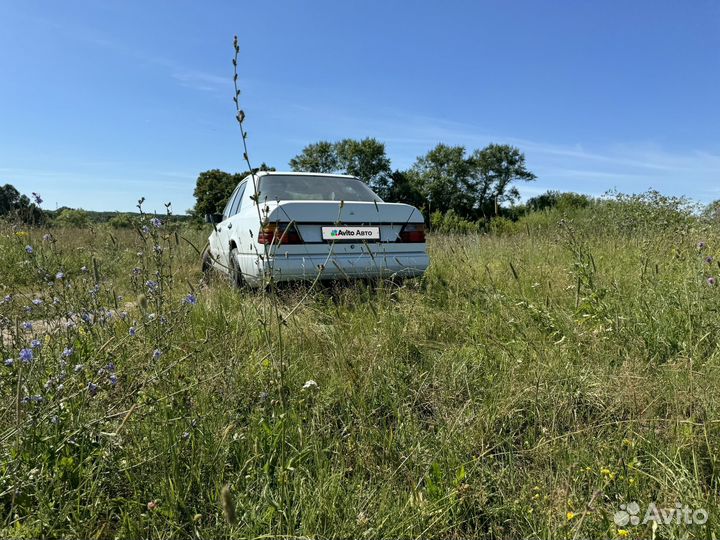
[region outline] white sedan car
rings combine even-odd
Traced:
[[[316,280],[338,280],[356,278],[407,277],[422,275],[430,263],[426,250],[424,218],[416,208],[407,204],[383,202],[364,182],[352,176],[308,173],[259,172],[243,179],[235,189],[222,215],[208,216],[214,227],[203,262],[204,270],[213,267],[229,274],[235,285],[265,286],[271,281]]]

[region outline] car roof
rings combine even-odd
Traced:
[[[350,175],[338,174],[326,173],[304,172],[298,172],[268,171],[258,171],[255,175],[255,177],[270,176],[306,176],[321,177],[338,178],[357,179],[357,177]],[[250,173],[246,178],[252,176]]]

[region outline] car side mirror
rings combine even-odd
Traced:
[[[222,214],[212,213],[207,213],[205,217],[205,222],[208,223],[215,225],[223,221],[223,216]]]

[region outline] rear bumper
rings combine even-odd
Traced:
[[[246,274],[245,278],[249,285],[256,286],[261,285],[264,275],[272,275],[274,281],[311,281],[317,278],[324,280],[335,280],[388,277],[394,276],[411,277],[422,275],[429,265],[429,256],[423,252],[405,252],[394,254],[376,254],[372,257],[366,254],[360,256],[335,254],[329,257],[325,255],[295,255],[271,257],[269,261],[260,261],[253,256],[253,265],[258,271]]]

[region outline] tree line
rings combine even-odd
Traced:
[[[335,142],[321,141],[309,145],[289,161],[290,170],[298,172],[337,173],[355,176],[368,184],[384,201],[407,203],[424,210],[426,215],[451,213],[465,220],[484,220],[503,214],[508,204],[516,202],[520,196],[516,184],[535,180],[537,176],[527,168],[524,154],[513,145],[493,144],[468,152],[464,146],[437,145],[424,155],[418,157],[408,170],[393,169],[384,144],[374,138],[359,139],[344,139]],[[248,173],[231,174],[215,169],[199,174],[194,194],[197,202],[192,212],[196,217],[203,217],[208,213],[221,213],[236,184]],[[264,164],[257,170],[276,170]]]

